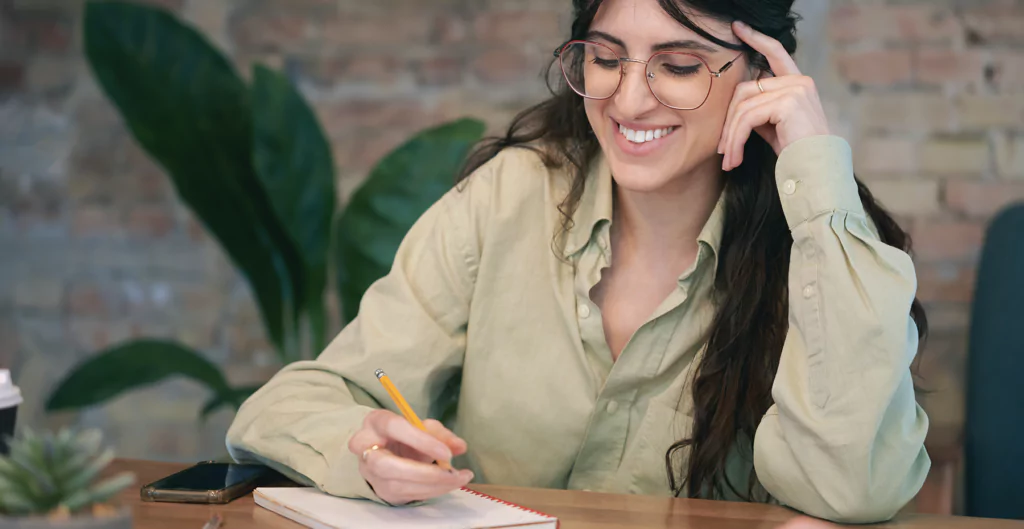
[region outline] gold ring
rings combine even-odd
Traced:
[[[376,451],[380,449],[379,445],[374,444],[374,445],[367,449],[363,451],[362,455],[362,459],[365,461],[367,460],[370,453]]]
[[[757,86],[762,94],[765,93],[765,89],[763,87],[761,83],[761,79],[759,77],[756,81]]]

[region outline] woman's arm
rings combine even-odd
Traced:
[[[462,191],[452,190],[419,219],[399,247],[391,272],[369,288],[362,299],[359,314],[315,360],[289,364],[243,404],[227,434],[227,449],[237,461],[255,460],[269,464],[295,479],[337,496],[379,499],[359,473],[359,458],[346,447],[349,438],[362,427],[365,418],[374,408],[395,408],[373,372],[383,368],[397,384],[412,407],[425,418],[438,415],[438,398],[459,372],[463,363],[469,305],[474,284],[478,252],[473,211],[486,211],[488,178],[476,174]]]
[[[776,169],[783,208],[794,239],[789,276],[789,329],[772,393],[775,402],[758,427],[754,448],[754,464],[759,479],[769,492],[784,503],[815,516],[843,522],[875,522],[889,519],[918,492],[931,465],[923,445],[929,421],[916,401],[909,367],[918,347],[917,328],[909,315],[916,288],[914,268],[909,255],[880,241],[861,204],[853,175],[849,145],[836,136],[815,136],[794,142],[781,155]]]
[[[814,82],[803,74],[780,43],[738,22],[732,25],[737,36],[766,57],[776,77],[739,84],[726,118],[720,150],[724,154],[723,169],[729,170],[742,164],[744,146],[752,132],[761,135],[779,154],[776,175],[781,203],[794,240],[789,273],[789,327],[772,393],[775,403],[768,411],[755,434],[754,467],[760,481],[775,498],[809,514],[843,522],[875,522],[890,518],[918,492],[931,465],[923,446],[928,419],[916,402],[909,366],[918,349],[917,329],[909,314],[916,290],[916,277],[909,255],[880,241],[862,206],[853,173],[849,145],[831,134]]]

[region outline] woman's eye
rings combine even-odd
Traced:
[[[603,68],[608,69],[612,69],[618,67],[619,61],[616,59],[603,59],[596,56],[591,62],[596,65]]]
[[[680,65],[664,64],[664,68],[668,74],[675,76],[690,76],[698,74],[702,66],[698,65]]]

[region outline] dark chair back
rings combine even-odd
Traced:
[[[1024,204],[1018,204],[1003,211],[991,223],[987,231],[977,275],[977,284],[972,309],[967,367],[966,412],[964,439],[965,461],[965,515],[1009,519],[1024,519]]]

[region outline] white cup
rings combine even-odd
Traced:
[[[0,455],[6,455],[8,452],[8,437],[13,436],[18,406],[23,402],[23,400],[20,389],[13,384],[12,378],[9,370],[5,369],[0,369]]]

